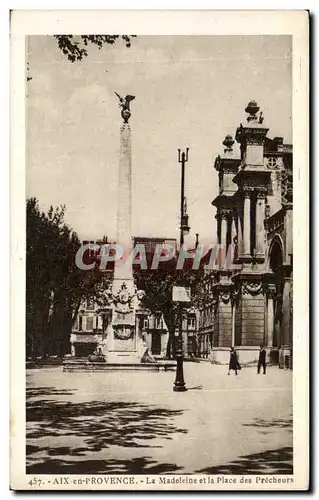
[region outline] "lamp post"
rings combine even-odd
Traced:
[[[187,391],[184,380],[183,365],[183,353],[182,324],[183,320],[182,309],[182,304],[183,303],[179,302],[179,334],[178,345],[176,351],[176,362],[177,360],[176,372],[175,383],[174,381],[173,391],[178,392],[182,392]]]
[[[177,363],[176,372],[176,376],[173,388],[173,391],[179,392],[183,392],[187,390],[185,386],[183,370],[183,361],[182,338],[182,328],[183,314],[182,315],[183,308],[183,303],[190,303],[190,288],[181,287],[173,286],[172,297],[173,302],[178,302],[179,322],[179,330],[178,347],[176,351],[176,359]]]
[[[174,384],[173,391],[179,392],[183,392],[187,390],[184,380],[183,365],[183,338],[182,334],[183,330],[183,303],[184,299],[178,301],[182,297],[177,297],[179,313],[179,334],[176,352],[176,359],[177,363],[176,372],[176,376]],[[187,147],[185,152],[178,149],[178,162],[181,163],[181,188],[180,211],[180,252],[184,243],[184,233],[189,233],[188,218],[186,209],[185,186],[185,164],[188,160],[188,154],[189,148]]]

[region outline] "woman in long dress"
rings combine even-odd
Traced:
[[[239,374],[237,372],[238,365],[237,354],[234,348],[235,347],[231,347],[230,352],[229,366],[228,375],[230,375],[230,371],[233,370],[235,371],[235,375]]]

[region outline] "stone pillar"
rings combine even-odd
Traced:
[[[290,309],[291,309],[291,300],[290,296],[291,282],[291,278],[287,276],[284,280],[283,293],[282,326],[282,341],[284,346],[291,346],[291,337],[292,329]]]
[[[274,285],[270,285],[268,286],[267,295],[267,329],[266,331],[267,333],[265,341],[266,346],[271,347],[273,347],[274,327],[274,298],[276,294],[276,286]]]
[[[265,191],[259,191],[257,192],[256,215],[256,255],[263,256],[265,252],[264,244],[264,225],[265,203]]]
[[[221,238],[220,243],[221,247],[219,251],[219,265],[220,267],[224,267],[226,263],[227,245],[227,214],[222,212],[221,217]]]
[[[97,320],[97,326],[98,330],[103,330],[103,320],[102,316],[98,315]]]
[[[240,207],[238,207],[238,249],[239,255],[242,255],[244,253],[243,236],[243,227],[242,208]]]
[[[132,188],[131,181],[132,183],[131,166],[131,131],[128,122],[121,125],[120,134],[120,148],[119,171],[118,200],[117,227],[117,242],[131,244],[131,214],[132,210],[131,195]]]
[[[124,260],[129,255],[132,249],[131,223],[132,207],[132,183],[131,160],[131,131],[128,123],[123,123],[120,130],[120,150],[118,188],[118,199],[117,222],[117,239],[116,243],[122,246],[124,251]],[[128,279],[132,278],[132,269],[123,269],[123,259],[115,261],[114,278],[124,278]]]
[[[251,195],[250,191],[245,191],[244,194],[245,198],[244,199],[244,218],[243,245],[244,255],[250,255],[250,242],[251,208]]]
[[[221,237],[220,239],[221,231],[221,219],[220,214],[218,214],[216,215],[217,225],[217,230],[218,244],[221,244]]]
[[[232,253],[232,259],[230,264],[232,265],[233,264],[237,261],[238,255],[239,244],[237,231],[236,227],[236,223],[237,213],[233,211],[231,218],[231,235],[230,242]]]
[[[227,214],[223,213],[222,215],[221,224],[221,244],[226,250],[227,238]]]
[[[235,346],[235,326],[236,308],[236,302],[237,301],[233,300],[232,305],[232,338],[231,342],[232,346]]]
[[[75,343],[71,342],[71,356],[74,357],[75,357],[75,349],[74,344]]]
[[[132,247],[131,222],[132,208],[132,179],[131,156],[131,132],[128,120],[131,115],[129,106],[134,97],[129,95],[124,98],[117,94],[120,100],[121,114],[124,121],[120,129],[120,147],[117,221],[117,244],[121,245],[124,253],[122,258],[115,262],[113,283],[109,294],[112,305],[112,320],[108,326],[105,347],[105,352],[108,363],[131,363],[139,362],[143,355],[144,346],[137,334],[136,321],[136,314],[141,296],[137,291],[134,282],[131,261],[126,263],[127,257],[131,255]]]
[[[232,214],[231,232],[231,242],[233,245],[234,239],[237,235],[236,224],[235,220],[236,214],[234,214],[236,213]]]

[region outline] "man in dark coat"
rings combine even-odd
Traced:
[[[237,369],[239,364],[237,358],[237,354],[233,346],[230,350],[230,355],[229,366],[228,375],[230,374],[230,370],[234,370],[235,371],[235,375],[237,375]]]
[[[258,365],[257,370],[258,375],[259,373],[260,375],[260,368],[263,367],[263,374],[266,374],[266,351],[263,345],[260,346]]]

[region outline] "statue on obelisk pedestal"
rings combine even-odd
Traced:
[[[127,265],[127,258],[133,250],[131,227],[132,203],[132,177],[131,154],[131,131],[128,122],[131,115],[130,102],[136,97],[129,95],[122,97],[118,93],[119,103],[123,120],[120,130],[120,152],[117,221],[117,244],[123,247],[123,258],[115,262],[113,282],[111,288],[106,291],[109,300],[112,304],[112,320],[107,330],[106,347],[105,353],[108,363],[121,363],[140,362],[143,349],[142,340],[138,333],[136,314],[141,299],[144,292],[138,291],[134,283],[132,265]]]

